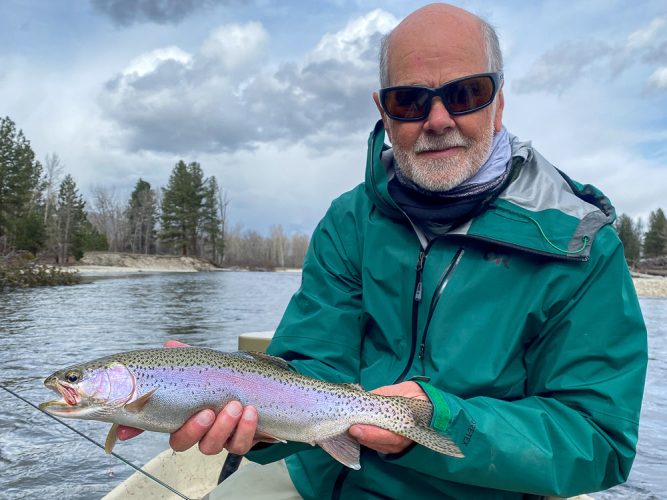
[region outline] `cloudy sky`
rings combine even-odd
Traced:
[[[3,0],[0,4],[0,116],[9,116],[23,131],[40,159],[55,152],[87,198],[96,187],[109,188],[124,200],[140,176],[157,188],[165,185],[176,161],[200,161],[206,175],[215,175],[228,194],[230,221],[262,231],[277,223],[289,230],[311,231],[334,197],[363,181],[366,138],[378,117],[370,94],[377,86],[376,55],[379,38],[403,17],[426,2],[358,0]],[[664,0],[628,1],[623,0],[543,1],[506,0],[453,2],[486,18],[498,28],[505,57],[505,126],[520,138],[530,140],[553,163],[579,181],[596,184],[611,197],[619,212],[644,218],[655,208],[667,209],[667,5]]]

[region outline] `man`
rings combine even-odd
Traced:
[[[386,38],[381,52],[381,91],[373,95],[382,118],[370,137],[365,183],[336,199],[314,233],[304,266],[302,286],[291,301],[268,351],[288,360],[298,372],[331,381],[360,383],[366,390],[431,400],[434,407],[432,426],[457,442],[466,458],[443,456],[383,429],[357,424],[348,431],[363,445],[360,471],[345,468],[320,449],[297,443],[253,446],[257,411],[233,401],[216,417],[210,410],[197,415],[172,436],[171,447],[181,451],[197,443],[204,453],[218,453],[224,448],[261,463],[277,463],[290,474],[281,477],[305,498],[522,498],[524,494],[568,496],[608,488],[626,480],[634,457],[647,354],[645,329],[620,242],[613,229],[614,209],[596,188],[580,185],[555,169],[529,145],[509,135],[501,123],[504,108],[502,62],[495,32],[485,23],[465,10],[434,3],[412,13]],[[242,470],[237,474],[252,478],[242,488],[263,483],[278,493],[271,477]],[[394,148],[384,146],[385,132]]]

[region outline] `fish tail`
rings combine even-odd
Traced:
[[[419,444],[437,452],[462,459],[464,456],[458,446],[447,436],[436,431],[430,427],[425,426],[421,424],[418,424],[413,427],[396,432],[414,441]]]
[[[413,415],[415,426],[398,432],[400,434],[432,450],[449,455],[454,457],[463,458],[464,456],[458,446],[447,436],[435,430],[430,426],[433,413],[433,407],[430,401],[425,401],[413,398],[409,398],[408,403]]]

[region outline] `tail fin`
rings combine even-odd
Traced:
[[[438,432],[430,427],[433,411],[433,406],[429,401],[425,401],[413,398],[409,398],[408,403],[412,411],[416,426],[411,428],[399,431],[398,433],[432,450],[451,456],[459,458],[465,457],[458,446],[447,436]]]
[[[465,457],[459,448],[449,437],[442,434],[429,427],[418,424],[414,427],[402,430],[397,433],[412,440],[421,445],[440,453],[459,458]]]

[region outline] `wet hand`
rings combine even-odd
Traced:
[[[350,435],[356,439],[360,444],[374,450],[384,454],[394,454],[403,452],[414,441],[389,431],[372,425],[356,424],[349,428]],[[428,401],[429,399],[418,384],[414,382],[403,382],[399,384],[381,387],[371,391],[373,393],[388,396],[400,396],[420,399]]]

